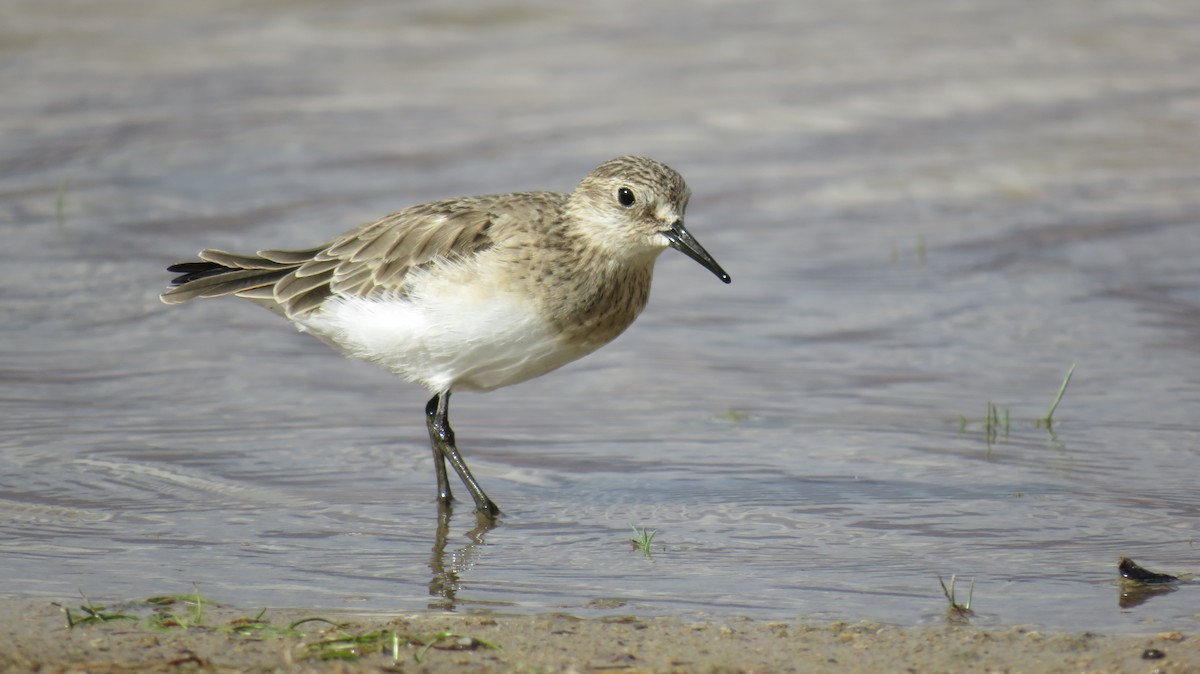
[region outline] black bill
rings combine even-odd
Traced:
[[[713,273],[725,283],[731,283],[731,278],[711,256],[704,248],[685,228],[682,221],[678,221],[668,229],[661,232],[669,241],[671,247],[683,253],[700,264]]]

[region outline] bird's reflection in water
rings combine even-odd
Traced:
[[[437,527],[430,562],[432,574],[428,591],[433,599],[428,605],[430,609],[452,610],[456,609],[460,574],[474,566],[479,556],[485,535],[496,526],[497,522],[494,517],[475,511],[471,512],[476,520],[476,527],[465,534],[469,542],[465,545],[447,550],[453,507],[448,504],[439,504]]]
[[[1161,596],[1175,592],[1178,588],[1173,586],[1165,585],[1149,585],[1121,582],[1118,589],[1118,604],[1120,609],[1131,609],[1139,606],[1154,597]]]

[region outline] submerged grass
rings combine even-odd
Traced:
[[[731,408],[715,416],[716,420],[731,422],[740,422],[748,420],[750,417],[749,413]]]

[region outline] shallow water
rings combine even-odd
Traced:
[[[942,621],[939,575],[974,581],[975,623],[1121,632],[1195,628],[1198,588],[1190,585],[1122,609],[1115,565],[1122,554],[1162,572],[1196,571],[1200,380],[1200,43],[1190,3],[1069,2],[1011,10],[1008,3],[611,3],[599,8],[483,3],[186,3],[49,3],[15,0],[0,10],[0,375],[0,597],[129,598],[191,590],[234,604],[399,611],[435,608],[799,619],[874,619],[909,625]],[[728,288],[682,255],[664,254],[647,313],[613,345],[548,377],[488,395],[455,396],[457,439],[485,488],[507,513],[500,527],[480,533],[464,506],[440,532],[420,391],[337,355],[251,304],[226,299],[168,308],[157,301],[167,265],[209,245],[233,250],[305,246],[413,202],[463,194],[536,188],[566,189],[604,158],[631,152],[656,156],[682,171],[694,191],[688,226],[735,279]],[[1010,413],[1011,427],[990,443],[981,424],[989,400]],[[1050,432],[1037,426],[1071,363],[1078,365]],[[652,560],[630,549],[631,524],[658,530]]]

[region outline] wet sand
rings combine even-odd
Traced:
[[[150,627],[148,607],[112,606],[108,612],[125,612],[137,617],[68,627],[64,609],[49,602],[6,602],[0,614],[0,670],[52,672],[262,671],[581,672],[967,672],[1200,672],[1200,643],[1195,634],[1174,631],[1142,635],[1046,634],[1031,628],[980,629],[965,625],[903,629],[877,623],[766,622],[747,619],[690,623],[674,619],[642,619],[630,615],[588,620],[564,614],[524,615],[424,613],[391,617],[361,617],[295,610],[249,611],[207,606],[199,617],[187,605],[168,609],[193,624],[163,628]],[[358,637],[364,644],[356,653],[345,638]],[[288,630],[290,623],[318,616],[322,618]],[[72,604],[72,617],[78,621],[84,614]],[[327,659],[337,652],[352,658]]]

